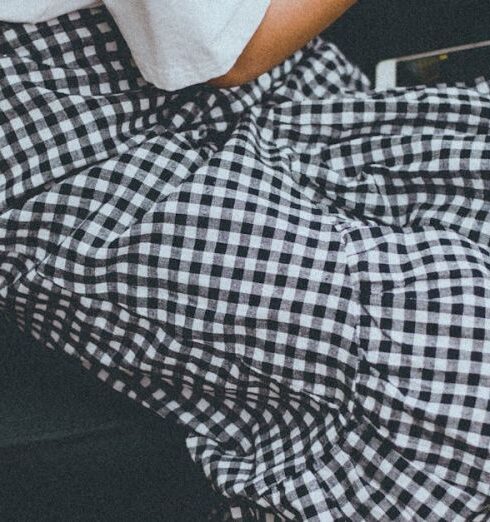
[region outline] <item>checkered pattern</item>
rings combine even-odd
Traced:
[[[151,409],[188,427],[187,447],[224,499],[222,512],[208,515],[210,520],[407,521],[453,522],[490,519],[490,85],[482,79],[466,87],[413,88],[374,93],[363,75],[333,46],[319,38],[276,69],[243,87],[221,90],[202,85],[171,94],[154,88],[141,78],[118,32],[104,8],[71,14],[38,26],[1,24],[0,41],[0,308],[15,316],[18,325],[48,347],[71,355],[110,386]]]

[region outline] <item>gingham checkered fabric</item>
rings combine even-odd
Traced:
[[[170,95],[149,85],[141,77],[107,12],[103,8],[71,14],[37,26],[2,24],[0,38],[1,133],[0,224],[0,307],[14,314],[18,325],[45,345],[75,357],[110,386],[160,414],[188,427],[187,448],[225,500],[223,512],[208,515],[220,520],[373,521],[490,521],[490,84],[482,79],[471,85],[372,92],[366,79],[336,48],[319,38],[276,69],[243,87],[220,90],[200,85]],[[196,506],[196,521],[205,518]]]

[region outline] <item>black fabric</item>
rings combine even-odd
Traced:
[[[185,457],[182,432],[154,417],[144,417],[115,402],[97,386],[80,384],[72,370],[48,355],[37,356],[37,347],[25,353],[24,365],[15,342],[8,340],[3,344],[11,350],[8,361],[14,361],[20,371],[8,370],[7,384],[10,388],[1,407],[7,421],[3,423],[3,457],[8,464],[2,471],[5,517],[20,520],[31,517],[52,520],[79,516],[84,520],[114,516],[121,521],[127,513],[134,520],[135,513],[146,514],[150,518],[161,514],[168,519],[196,520],[196,508],[189,499],[199,499],[201,493],[212,503],[205,490],[193,485],[198,475]],[[367,1],[361,9],[374,9],[364,13],[364,21],[371,20],[372,26],[360,25],[364,28],[355,33],[360,40],[354,46],[349,30],[342,38],[340,24],[331,30],[332,38],[343,39],[345,50],[358,63],[365,63],[368,70],[385,51],[387,56],[403,54],[393,27],[401,27],[399,18],[386,33],[383,21],[396,13],[385,1],[386,16]],[[403,53],[462,42],[445,40],[440,46],[436,38],[430,37],[430,45],[419,40],[403,47]],[[379,317],[385,327],[401,326],[407,336],[412,334],[413,325],[397,325],[396,317]],[[20,41],[36,60],[43,49],[29,48],[29,33],[24,33]],[[327,48],[330,65],[335,63],[343,68],[347,66],[334,50]],[[304,511],[313,520],[317,514],[313,494],[310,505],[305,504]],[[355,434],[375,444],[376,432],[363,431]],[[372,211],[376,216],[384,209],[381,200],[372,208],[361,206],[363,211]],[[359,238],[354,231],[350,238],[353,242],[377,240],[378,236]],[[439,328],[437,323],[427,321],[428,334],[435,335]],[[411,19],[410,26],[416,27],[414,16],[406,6],[397,14],[404,13]],[[377,47],[367,45],[366,34],[377,35]],[[395,521],[399,514],[395,506],[384,513]],[[400,504],[410,501],[406,491],[398,492]],[[83,86],[83,79],[72,76],[66,86],[68,90],[79,80]],[[22,268],[23,258],[19,257],[12,269]],[[112,147],[111,138],[104,136],[103,146]],[[382,456],[389,450],[383,445],[376,448]],[[449,509],[462,509],[457,498]],[[308,501],[308,492],[303,489],[297,493]],[[376,491],[370,501],[383,502]],[[436,484],[433,488],[434,495],[444,495]],[[19,74],[27,74],[24,64],[19,64]],[[355,14],[354,10],[342,23],[347,24]],[[340,480],[343,470],[340,463],[336,472]],[[404,307],[401,300],[395,303],[394,309]],[[367,265],[359,265],[359,272],[364,274]],[[419,506],[419,517],[425,513],[424,506]],[[20,313],[17,319],[23,325],[24,316]],[[50,127],[55,128],[58,122],[51,119]],[[72,161],[68,153],[61,162]],[[456,324],[451,331],[455,332],[463,326]],[[384,39],[385,50],[380,48],[380,39]],[[475,340],[481,335],[481,331],[474,331]],[[390,489],[389,479],[382,486]],[[423,49],[415,49],[413,45],[424,45]],[[403,470],[393,469],[399,477]],[[369,155],[370,150],[361,150],[362,154]],[[303,94],[310,94],[305,84]],[[145,170],[150,167],[145,163],[140,166]],[[407,143],[401,142],[398,146],[403,149]],[[88,147],[87,154],[96,153]],[[29,200],[29,190],[23,194]],[[45,373],[38,370],[44,364]],[[357,517],[363,510],[359,505]],[[306,265],[312,260],[305,257]],[[300,284],[308,286],[304,279]],[[169,476],[169,464],[173,470]],[[70,22],[65,26],[71,30]]]
[[[8,316],[1,314],[0,322],[0,519],[7,522],[50,521],[112,521],[161,520],[172,522],[195,519],[196,511],[203,516],[220,502],[202,473],[190,458],[184,444],[184,430],[175,424],[166,422],[108,389],[77,365],[56,353],[49,352],[16,329]]]

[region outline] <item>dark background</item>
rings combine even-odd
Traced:
[[[376,63],[384,59],[485,40],[490,40],[490,0],[361,0],[335,24],[324,33],[337,44],[352,61],[358,64],[373,81]]]
[[[5,521],[96,521],[200,521],[200,515],[217,502],[199,469],[191,462],[184,445],[184,430],[145,411],[83,372],[75,361],[41,347],[28,336],[18,332],[13,323],[13,316],[0,315],[0,520]],[[325,33],[373,80],[376,63],[381,59],[483,40],[490,39],[490,0],[363,0]]]

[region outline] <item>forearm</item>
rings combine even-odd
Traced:
[[[358,0],[272,0],[262,22],[231,70],[224,75],[207,82],[217,87],[229,87],[243,84],[256,78],[284,60],[306,44],[343,14],[350,7]]]

